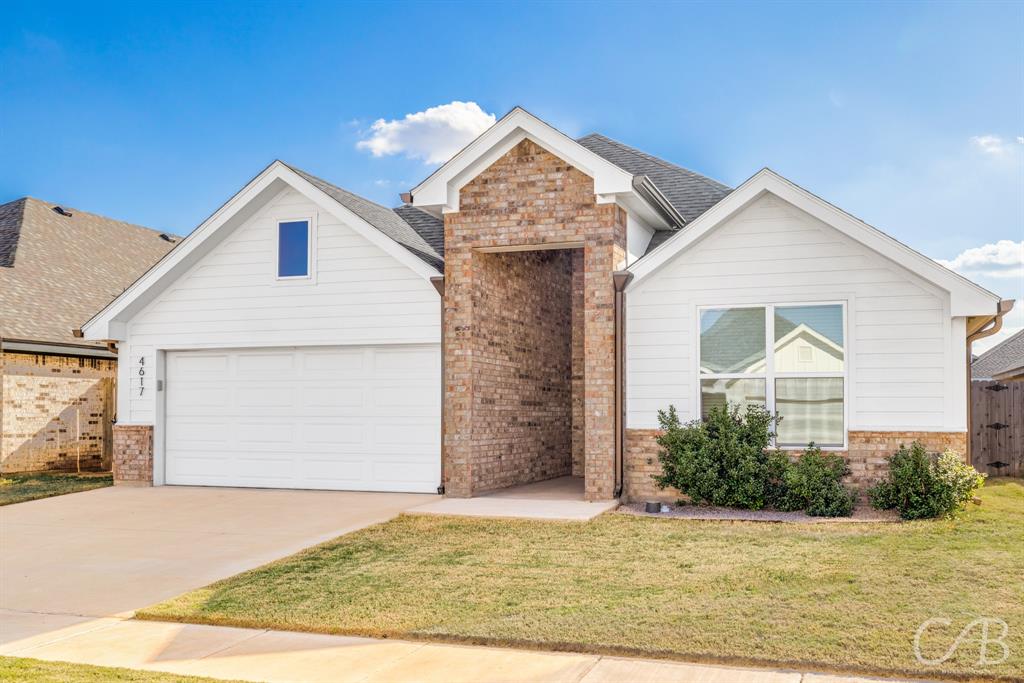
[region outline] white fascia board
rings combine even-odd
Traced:
[[[632,192],[632,175],[584,147],[556,129],[517,106],[412,190],[413,205],[421,208],[442,207],[443,212],[456,212],[459,208],[459,189],[524,139],[529,139],[594,179],[595,195],[611,195]]]
[[[94,340],[124,340],[126,331],[126,321],[117,319],[129,306],[151,290],[165,276],[182,263],[214,233],[241,210],[270,187],[278,179],[275,172],[285,166],[276,160],[266,168],[187,236],[176,246],[112,301],[82,326],[83,338]]]
[[[840,209],[766,168],[759,172],[632,267],[634,277],[629,287],[635,286],[670,260],[765,193],[774,195],[866,246],[913,274],[949,293],[951,301],[951,316],[993,315],[1001,297],[985,289]]]
[[[127,332],[126,318],[152,299],[185,269],[220,242],[210,239],[234,218],[241,215],[247,220],[256,210],[289,185],[353,229],[369,241],[427,280],[440,273],[403,247],[304,179],[282,162],[276,161],[271,164],[138,279],[108,305],[82,326],[83,338],[91,340],[124,340]]]

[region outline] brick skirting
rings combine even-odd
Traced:
[[[851,431],[849,437],[848,451],[838,451],[847,459],[851,472],[844,482],[862,491],[885,477],[888,467],[887,459],[902,445],[909,445],[914,441],[920,441],[929,452],[941,452],[953,450],[963,455],[966,450],[966,432],[927,432],[907,431],[903,432]],[[676,489],[659,489],[652,477],[662,471],[658,458],[659,446],[655,442],[660,430],[652,429],[627,429],[623,468],[623,502],[635,502],[647,500],[676,501],[680,495]],[[796,458],[800,451],[791,451],[791,455]]]
[[[119,485],[146,486],[153,484],[153,427],[149,425],[113,425],[113,471],[114,483]]]

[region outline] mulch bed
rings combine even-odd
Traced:
[[[899,522],[900,518],[895,511],[878,511],[866,505],[858,505],[850,517],[827,518],[811,516],[802,511],[786,512],[771,510],[747,510],[732,508],[709,506],[667,504],[668,512],[648,513],[644,511],[645,503],[630,503],[619,506],[618,512],[638,516],[704,520],[769,522],[778,523],[800,523]]]

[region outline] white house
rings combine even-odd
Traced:
[[[278,161],[271,164],[140,279],[81,328],[86,339],[116,341],[120,361],[114,471],[121,482],[396,491],[436,491],[457,497],[568,474],[584,477],[589,499],[650,496],[656,461],[657,411],[674,404],[684,419],[698,419],[705,407],[725,400],[762,403],[783,415],[778,447],[800,449],[810,440],[846,454],[859,482],[878,476],[886,454],[904,440],[919,439],[931,448],[966,450],[969,341],[994,328],[1012,305],[765,168],[735,189],[598,135],[573,140],[517,107],[414,189],[400,208],[386,209]]]

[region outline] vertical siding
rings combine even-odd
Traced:
[[[956,371],[963,368],[949,315],[948,295],[828,226],[770,194],[759,199],[629,291],[627,305],[627,412],[629,428],[656,428],[656,411],[673,403],[686,420],[698,417],[696,371],[696,307],[706,305],[842,300],[847,302],[848,330],[846,348],[849,388],[848,429],[911,430],[964,429],[963,401],[949,398],[957,389]]]
[[[155,349],[175,348],[408,343],[436,343],[440,341],[439,297],[429,282],[296,191],[288,189],[242,225],[128,323],[128,337],[119,355],[132,361],[120,365],[119,387],[129,387],[129,395],[119,397],[119,421],[152,425],[154,417],[155,373]],[[316,216],[315,282],[276,280],[276,228],[277,220]],[[139,396],[137,373],[139,357],[145,357],[147,390]]]

